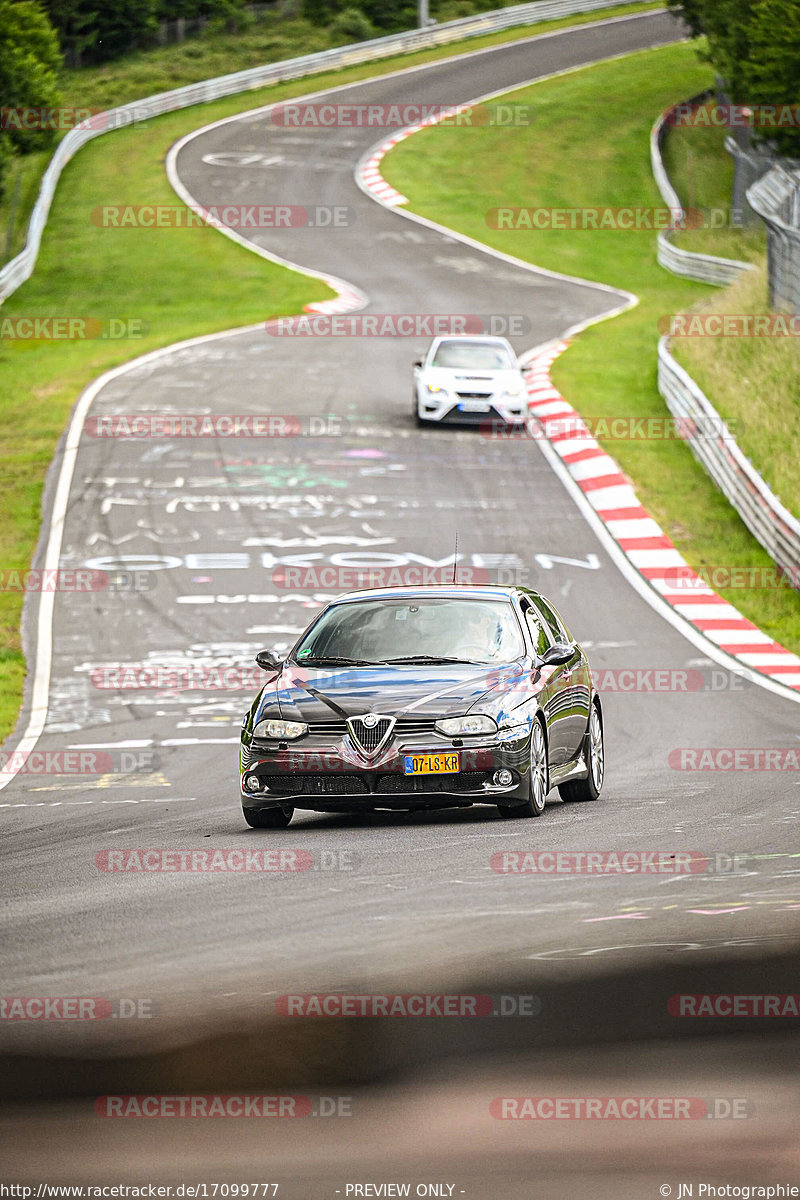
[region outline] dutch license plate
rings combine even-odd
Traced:
[[[471,400],[458,403],[458,410],[465,412],[485,413],[489,411],[491,405],[487,402]]]
[[[404,755],[404,775],[457,773],[459,769],[459,753],[432,753],[426,754]]]

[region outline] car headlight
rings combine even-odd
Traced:
[[[254,730],[254,736],[274,740],[294,740],[308,733],[308,725],[305,723],[271,719],[259,721]]]
[[[450,718],[437,721],[435,727],[437,731],[451,737],[487,734],[495,733],[497,729],[496,722],[490,717],[483,715],[475,715],[454,718]]]
[[[437,385],[428,384],[425,385],[427,392],[433,394],[442,392],[446,390],[442,387]]]
[[[515,397],[519,395],[522,389],[520,385],[510,385],[506,390],[506,394],[509,396]]]

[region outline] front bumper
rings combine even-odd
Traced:
[[[497,394],[487,398],[486,407],[483,411],[458,407],[462,402],[459,398],[449,395],[442,399],[437,398],[437,394],[428,395],[424,390],[418,394],[418,412],[422,420],[438,423],[491,427],[492,422],[502,422],[512,425],[525,422],[528,417],[528,396],[524,395],[512,401]]]
[[[243,744],[240,762],[241,801],[244,808],[253,809],[291,807],[323,812],[467,807],[475,803],[510,804],[527,800],[529,764],[527,728],[521,727],[498,737],[465,739],[463,744],[436,735],[419,741],[396,742],[371,761],[366,759],[348,737],[336,745],[309,736],[294,748],[269,747],[266,743]],[[459,773],[445,774],[405,775],[402,761],[406,754],[456,752],[460,755]],[[493,777],[501,768],[511,771],[513,781],[507,785],[495,784]],[[257,775],[259,790],[251,791],[243,781]]]

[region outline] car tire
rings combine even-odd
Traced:
[[[529,794],[527,801],[517,805],[498,805],[498,810],[504,818],[528,818],[539,817],[543,813],[549,788],[549,770],[546,739],[542,722],[537,718],[532,729],[530,743],[530,761]]]
[[[251,828],[268,829],[280,829],[288,826],[294,814],[294,808],[285,809],[280,807],[265,809],[242,808],[244,819]]]
[[[589,768],[586,779],[569,781],[561,785],[558,790],[563,801],[570,802],[578,802],[595,801],[599,798],[603,783],[605,770],[604,761],[604,738],[602,717],[599,706],[594,702],[584,743],[584,756]]]

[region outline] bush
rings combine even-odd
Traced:
[[[373,24],[359,9],[352,7],[345,9],[336,16],[329,27],[331,36],[336,42],[346,43],[366,41],[376,37],[377,32]]]
[[[38,4],[28,0],[13,3],[9,0],[0,0],[0,95],[3,105],[12,108],[50,108],[58,105],[60,99],[57,84],[57,75],[62,63],[57,36],[47,17]],[[39,148],[53,140],[53,131],[17,129],[9,126],[7,135],[0,140],[7,141],[24,153]]]
[[[12,165],[14,160],[14,155],[10,145],[6,139],[0,138],[0,201],[5,195],[10,183]],[[1,262],[4,248],[0,242],[0,260]]]
[[[684,16],[695,36],[706,35],[709,50],[703,55],[712,63],[735,103],[748,106],[769,105],[796,106],[800,77],[800,11],[796,0],[668,0],[669,6]],[[755,138],[773,142],[782,153],[800,158],[800,131],[793,124],[780,128],[755,128]]]

